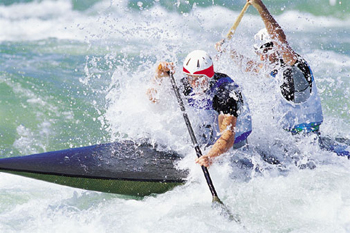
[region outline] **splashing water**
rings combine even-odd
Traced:
[[[83,3],[67,0],[57,1],[45,0],[41,1],[6,1],[0,4],[0,63],[0,157],[10,157],[102,143],[126,138],[135,140],[148,139],[185,156],[177,166],[190,169],[190,175],[186,184],[166,193],[140,200],[124,196],[85,191],[6,174],[0,172],[0,232],[156,232],[350,232],[350,187],[349,160],[320,149],[313,137],[297,140],[279,128],[273,120],[271,86],[268,79],[250,76],[238,69],[224,53],[215,64],[215,70],[229,75],[242,86],[252,113],[253,131],[249,139],[251,147],[248,153],[258,171],[253,170],[248,181],[231,178],[237,175],[228,161],[236,154],[228,154],[219,159],[209,170],[219,196],[232,213],[240,216],[242,225],[228,221],[211,209],[211,196],[200,169],[194,162],[195,154],[170,84],[164,81],[164,88],[158,93],[162,101],[155,105],[148,100],[145,94],[155,70],[155,62],[164,60],[176,62],[176,80],[181,78],[181,64],[187,53],[195,49],[203,49],[215,56],[214,44],[225,36],[245,2],[219,1],[206,1],[202,3],[190,1],[144,1],[142,5],[136,1],[88,1]],[[320,132],[332,138],[349,138],[350,127],[349,108],[349,62],[350,52],[348,2],[322,0],[318,5],[303,1],[271,1],[267,4],[285,30],[291,46],[307,60],[312,67],[321,98],[325,119]],[[251,7],[245,15],[230,45],[254,59],[253,36],[264,24]],[[287,149],[289,159],[296,154],[298,159],[282,167],[265,163],[258,152],[263,151],[282,156]],[[299,169],[294,163],[311,161],[317,166],[313,169]]]

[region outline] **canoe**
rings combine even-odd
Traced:
[[[148,143],[137,143],[127,140],[124,141],[56,151],[24,156],[5,158],[0,159],[0,172],[4,172],[32,178],[67,186],[89,190],[127,195],[142,197],[152,194],[163,193],[175,187],[184,183],[188,174],[187,170],[180,170],[176,168],[176,163],[181,159],[180,155],[172,151],[165,151],[157,150],[155,146]]]

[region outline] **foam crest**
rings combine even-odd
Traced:
[[[71,0],[58,1],[44,0],[13,4],[8,6],[0,6],[0,26],[3,32],[0,37],[0,41],[38,40],[52,38],[86,41],[115,39],[132,43],[136,40],[142,40],[146,43],[168,40],[176,41],[185,39],[191,41],[198,46],[214,37],[219,37],[226,34],[233,21],[237,16],[239,12],[221,6],[193,7],[191,11],[186,13],[179,13],[175,11],[170,11],[159,4],[143,10],[128,9],[128,1],[111,2],[107,0],[98,2],[84,11],[75,10]],[[309,13],[305,13],[289,10],[278,16],[278,20],[286,30],[295,30],[310,31],[318,30],[323,27],[332,28],[339,28],[348,27],[350,18],[340,19],[330,16],[315,16]],[[245,34],[243,28],[250,27],[255,31],[264,25],[257,15],[247,12],[238,29]],[[298,19],[298,24],[293,23]]]

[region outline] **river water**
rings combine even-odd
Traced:
[[[247,153],[262,170],[261,174],[253,174],[248,181],[231,178],[231,168],[225,156],[209,169],[219,196],[232,212],[239,214],[243,224],[231,223],[211,209],[211,196],[200,169],[194,162],[195,155],[174,96],[168,89],[161,93],[164,101],[157,105],[150,103],[144,95],[158,60],[174,61],[179,72],[185,55],[195,49],[204,49],[216,58],[214,44],[225,36],[246,1],[179,1],[90,0],[86,1],[64,0],[2,0],[0,4],[0,157],[10,157],[91,145],[123,139],[136,140],[146,138],[180,152],[185,157],[179,166],[191,169],[189,182],[166,193],[142,199],[76,189],[7,174],[0,172],[0,232],[241,232],[350,232],[350,163],[348,159],[320,149],[312,137],[296,141],[273,122],[269,107],[273,99],[267,90],[268,80],[247,75],[237,68],[226,55],[220,56],[215,64],[216,71],[227,73],[237,81],[243,88],[252,112],[253,132],[249,140],[252,150]],[[266,4],[283,28],[292,47],[308,61],[313,70],[322,103],[324,118],[320,133],[331,138],[350,138],[350,106],[349,102],[350,62],[350,2],[335,0],[308,1],[266,0]],[[250,7],[243,18],[230,44],[248,56],[254,57],[253,35],[264,26],[255,9]],[[281,170],[262,161],[256,150],[264,150],[275,154],[282,153],[280,147],[298,151],[300,158],[314,161],[316,169],[299,169],[291,163]],[[176,78],[182,78],[177,71]]]

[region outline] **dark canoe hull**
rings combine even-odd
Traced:
[[[70,149],[26,156],[8,158],[0,159],[0,171],[50,182],[67,186],[90,190],[136,196],[144,196],[156,193],[163,193],[175,187],[184,183],[188,173],[183,170],[179,170],[175,168],[175,163],[181,159],[179,155],[173,152],[163,151],[157,151],[152,145],[145,143],[140,144],[129,141],[118,142]]]

